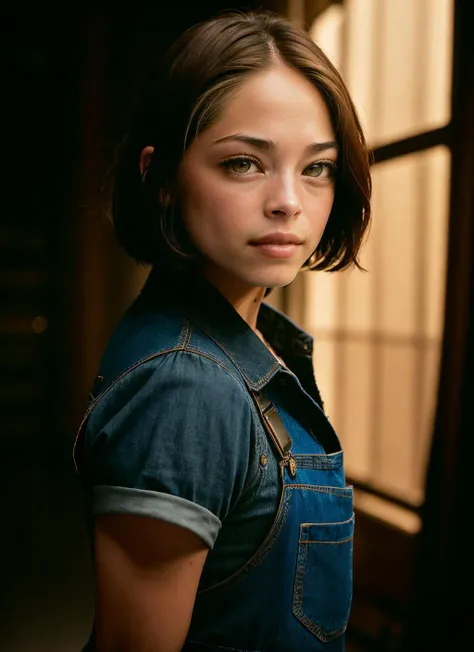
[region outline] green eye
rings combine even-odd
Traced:
[[[308,176],[312,176],[316,177],[320,176],[323,172],[325,167],[321,164],[313,164],[306,169],[307,171]]]
[[[323,177],[333,177],[335,172],[336,166],[334,162],[330,161],[326,161],[324,162],[320,162],[314,163],[309,166],[305,169],[305,175],[314,178]]]
[[[236,159],[228,162],[230,168],[235,172],[240,173],[244,173],[248,172],[251,167],[252,162],[247,159]]]
[[[254,166],[260,168],[259,162],[249,157],[234,157],[223,162],[222,165],[227,172],[234,175],[238,176],[242,176],[254,171],[251,166]]]

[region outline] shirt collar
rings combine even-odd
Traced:
[[[221,347],[241,371],[251,389],[258,391],[278,373],[282,368],[258,337],[225,297],[209,282],[199,274],[184,273],[172,275],[153,269],[143,291],[147,292],[149,288],[154,295],[165,293],[173,303],[181,308],[185,315]],[[285,359],[301,356],[311,357],[313,347],[313,338],[280,311],[263,301],[259,312],[257,327],[272,347]]]

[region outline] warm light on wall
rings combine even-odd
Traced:
[[[450,152],[448,147],[439,146],[374,165],[373,225],[360,261],[367,272],[355,270],[339,273],[304,273],[304,313],[298,317],[315,337],[315,369],[328,413],[339,432],[344,445],[348,474],[418,506],[423,499],[425,475],[435,406],[442,331],[447,250]],[[397,0],[347,0],[324,11],[311,28],[311,36],[325,50],[347,80],[371,145],[381,145],[448,124],[450,116],[452,29],[453,0],[418,0],[402,4]]]
[[[344,42],[343,68],[346,79],[359,111],[370,142],[373,146],[445,125],[450,120],[450,99],[452,54],[453,0],[412,0],[406,3],[395,0],[345,0],[344,5],[346,31],[340,34]]]

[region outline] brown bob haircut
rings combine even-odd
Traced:
[[[283,17],[266,11],[245,13],[232,11],[189,28],[171,46],[147,88],[129,134],[123,144],[112,172],[113,183],[111,213],[118,242],[136,262],[166,269],[185,269],[203,259],[186,234],[180,215],[177,188],[179,166],[187,149],[197,135],[216,121],[227,98],[252,75],[281,62],[300,72],[323,96],[331,116],[339,151],[339,158],[335,181],[335,197],[329,220],[319,245],[305,265],[309,269],[334,271],[358,264],[357,256],[369,222],[371,186],[369,153],[355,108],[341,76],[322,51],[303,30],[298,29]],[[143,176],[140,172],[139,163],[141,150],[150,145],[155,148],[150,163]]]

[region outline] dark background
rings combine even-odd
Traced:
[[[133,265],[116,246],[109,222],[101,210],[99,187],[120,139],[126,131],[142,85],[163,49],[186,27],[227,8],[253,8],[252,3],[207,2],[190,4],[153,2],[113,3],[11,3],[1,9],[2,144],[3,148],[0,291],[0,479],[2,490],[0,649],[10,652],[67,652],[80,649],[88,636],[92,615],[92,579],[87,538],[80,495],[72,461],[72,446],[100,349],[126,301],[127,276]]]

